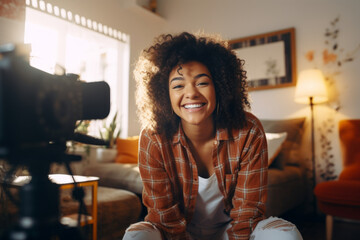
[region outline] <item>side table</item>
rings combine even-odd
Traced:
[[[81,226],[84,226],[86,224],[92,224],[92,232],[93,240],[97,240],[97,193],[98,183],[99,177],[74,175],[74,178],[78,186],[83,187],[87,186],[92,187],[92,212],[91,216],[81,216]],[[69,189],[74,188],[74,183],[73,179],[71,175],[63,174],[50,174],[49,179],[54,183],[60,185],[60,189]],[[78,214],[74,214],[62,217],[61,223],[71,225],[77,224]]]
[[[80,216],[81,222],[81,226],[92,225],[92,239],[95,240],[97,239],[97,198],[98,184],[99,178],[91,176],[84,176],[76,175],[72,176],[67,174],[49,174],[49,178],[53,183],[58,184],[60,189],[69,189],[74,188],[74,184],[73,177],[78,186],[83,187],[92,187],[92,212],[90,216],[86,216],[84,215]],[[65,216],[60,219],[61,223],[67,225],[76,226],[77,224],[78,214],[74,214]],[[17,176],[14,180],[11,185],[15,187],[20,187],[27,183],[31,180],[31,176]]]

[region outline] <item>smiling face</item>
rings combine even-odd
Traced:
[[[201,124],[213,124],[212,113],[214,112],[216,105],[216,99],[215,88],[212,80],[212,76],[206,66],[199,62],[192,61],[173,68],[169,76],[169,92],[171,104],[174,112],[181,118],[182,124],[200,125]]]

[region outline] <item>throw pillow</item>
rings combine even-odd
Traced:
[[[291,119],[284,119],[280,120],[268,119],[262,119],[260,120],[266,133],[278,133],[287,132],[287,137],[278,156],[275,159],[271,166],[272,167],[280,169],[284,169],[285,165],[290,163],[295,164],[294,160],[290,158],[297,152],[300,150],[296,148],[301,145],[300,144],[303,132],[303,125],[305,121],[305,118],[295,118]]]
[[[286,139],[287,135],[286,131],[282,133],[266,133],[266,137],[268,149],[268,166],[272,165],[271,164],[280,152],[283,145]]]
[[[116,141],[117,150],[118,150],[117,156],[115,160],[116,163],[138,163],[138,150],[139,136],[133,136],[135,137],[131,137],[124,139],[118,138]]]

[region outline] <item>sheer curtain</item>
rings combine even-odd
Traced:
[[[35,67],[52,74],[74,73],[79,75],[81,80],[88,82],[97,81],[105,81],[110,85],[111,91],[111,110],[107,120],[109,122],[116,111],[121,118],[121,126],[122,132],[121,136],[127,136],[128,94],[129,64],[129,38],[127,35],[91,20],[81,17],[63,9],[51,6],[43,1],[39,1],[35,6],[29,2],[26,11],[24,43],[31,43],[30,64]],[[93,121],[88,132],[92,135],[98,136],[99,128],[101,124],[99,121]]]

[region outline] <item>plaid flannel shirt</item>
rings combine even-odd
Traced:
[[[186,225],[191,221],[195,208],[195,203],[198,192],[198,179],[197,166],[180,124],[178,131],[170,141],[163,136],[147,130],[141,132],[139,147],[139,168],[144,187],[143,192],[143,201],[148,210],[148,214],[145,219],[155,225],[167,239],[190,239],[186,232]],[[247,112],[247,126],[242,129],[233,129],[231,139],[226,129],[217,129],[212,156],[214,167],[220,190],[224,196],[225,210],[231,218],[231,228],[227,230],[229,239],[248,239],[258,222],[264,218],[267,193],[267,146],[264,131],[259,120],[251,114]]]

